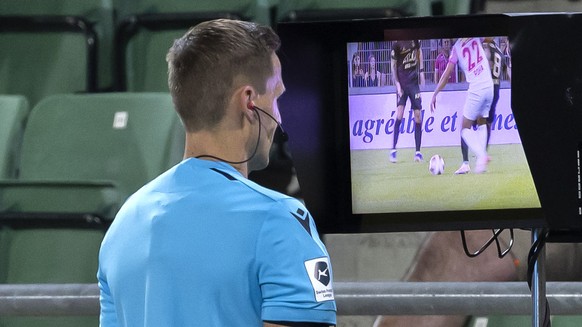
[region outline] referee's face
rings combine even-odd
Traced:
[[[265,94],[261,95],[256,98],[256,106],[263,110],[273,117],[273,119],[259,112],[257,114],[261,115],[260,122],[261,134],[259,140],[259,144],[256,155],[249,164],[249,171],[263,169],[268,165],[270,149],[272,145],[275,132],[279,124],[282,123],[278,105],[278,99],[285,91],[285,87],[283,83],[281,71],[281,64],[277,54],[272,54],[273,74],[267,81]]]

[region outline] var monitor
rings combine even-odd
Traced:
[[[282,39],[281,59],[287,92],[281,99],[280,107],[303,197],[323,233],[451,230],[493,228],[530,228],[545,227],[558,231],[579,231],[582,227],[580,175],[580,150],[582,127],[582,63],[577,59],[582,53],[582,47],[574,41],[576,27],[582,28],[581,15],[556,14],[552,15],[499,15],[384,19],[279,24],[278,31]]]

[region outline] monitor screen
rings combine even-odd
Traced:
[[[346,50],[348,66],[348,93],[349,135],[352,213],[358,214],[534,208],[541,207],[511,107],[511,60],[507,36],[488,36],[403,40],[403,31],[396,33],[386,29],[384,42],[348,42]],[[477,121],[473,118],[468,133],[481,136],[488,163],[485,172],[476,172],[477,154],[466,146],[466,153],[462,155],[461,134],[465,111],[480,106],[487,106],[483,135],[479,135]],[[434,110],[430,110],[432,97],[447,65],[451,66],[446,84],[437,96]],[[472,71],[464,72],[463,60],[474,66]],[[488,73],[492,78],[473,79],[471,85],[468,74],[477,78]],[[398,92],[397,82],[402,90]]]
[[[580,173],[582,134],[582,53],[582,43],[571,42],[582,25],[582,15],[557,14],[553,15],[496,15],[408,18],[290,23],[277,25],[283,44],[280,51],[286,92],[279,102],[284,127],[289,136],[288,144],[301,189],[301,195],[316,220],[320,233],[341,233],[549,227],[558,230],[582,230],[582,191]],[[467,145],[467,154],[462,153],[462,139]]]

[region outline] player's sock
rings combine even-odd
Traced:
[[[487,125],[485,124],[478,126],[477,131],[478,138],[480,142],[480,146],[481,146],[486,156],[487,154],[487,144],[488,138]]]
[[[486,154],[484,147],[484,145],[481,141],[479,137],[477,132],[470,130],[472,129],[463,128],[461,132],[461,135],[470,149],[476,154],[478,158],[485,156]]]
[[[467,144],[463,138],[462,136],[461,138],[461,150],[462,154],[463,162],[469,162],[468,153],[468,148]]]
[[[418,152],[420,151],[422,136],[421,123],[415,123],[415,139],[416,151]]]
[[[396,119],[395,124],[393,142],[393,149],[396,149],[396,147],[398,140],[400,132],[401,119]]]
[[[488,151],[489,144],[491,133],[491,123],[487,123],[486,126],[487,124],[487,138],[486,148]]]

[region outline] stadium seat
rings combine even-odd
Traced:
[[[527,315],[492,315],[494,316],[480,317],[472,317],[466,325],[466,327],[527,327],[532,326],[532,317]],[[582,326],[582,316],[572,316],[560,315],[560,316],[551,316],[552,327],[567,327]]]
[[[377,18],[407,16],[423,16],[468,14],[470,9],[478,6],[472,4],[480,0],[473,0],[469,1],[463,0],[379,0],[352,1],[344,0],[320,0],[316,1],[306,0],[280,0],[276,7],[276,22],[295,21],[326,20],[366,18]]]
[[[18,223],[14,227],[9,223],[0,219],[0,283],[5,284],[72,283],[95,283],[98,263],[98,255],[99,247],[104,235],[105,228],[96,224],[92,227],[74,228],[61,225],[55,226]],[[0,326],[5,327],[93,327],[98,326],[98,316],[38,317],[11,317],[1,316],[0,321]]]
[[[0,0],[0,15],[58,20],[63,20],[66,16],[71,25],[66,34],[63,30],[48,31],[46,26],[30,26],[25,33],[6,30],[2,32],[10,32],[2,43],[17,42],[18,46],[13,49],[2,45],[5,52],[3,56],[10,59],[11,73],[25,70],[26,74],[5,76],[19,79],[19,84],[11,88],[26,86],[31,89],[31,85],[25,83],[31,80],[35,80],[34,90],[35,98],[30,100],[33,105],[40,99],[52,94],[69,92],[84,91],[88,88],[103,90],[112,87],[112,70],[114,15],[114,9],[111,1],[93,0],[46,0],[42,1],[28,0]],[[84,70],[89,63],[85,61],[88,55],[85,49],[93,49],[97,52],[92,60],[96,61],[93,73],[94,85],[84,84],[83,79],[87,74]],[[33,50],[34,57],[29,54],[23,54],[22,49]],[[60,85],[50,85],[53,80],[58,80]],[[49,43],[42,40],[48,37],[52,38]],[[35,45],[40,41],[43,45]],[[76,35],[70,35],[72,30]],[[99,72],[98,77],[96,73],[97,68]],[[19,58],[20,53],[24,57]]]
[[[551,320],[552,322],[552,326],[557,327],[577,327],[582,326],[582,316],[580,315],[571,316],[567,315],[562,315],[558,316],[553,316]]]
[[[482,5],[479,3],[483,0],[443,0],[444,6],[444,15],[457,15],[462,14],[477,13]]]
[[[0,98],[0,179],[9,179],[17,177],[17,166],[19,158],[19,151],[25,124],[29,111],[29,105],[27,99],[22,96],[1,95]]]
[[[121,203],[132,193],[181,159],[184,147],[184,132],[168,93],[100,93],[76,95],[55,95],[43,100],[31,110],[22,141],[20,172],[18,179],[0,181],[0,283],[95,283],[99,248],[106,229]],[[98,317],[1,317],[0,323],[2,327],[63,326],[98,326]]]
[[[507,315],[509,316],[498,316],[476,317],[472,317],[466,325],[466,327],[521,327],[532,326],[532,320],[531,316],[527,316],[523,315],[517,316]]]
[[[304,0],[280,0],[277,5],[275,18],[277,22],[298,21],[307,21],[330,20],[345,19],[368,18],[376,18],[406,16],[412,15],[415,11],[415,7],[414,0],[389,0],[391,1],[379,0],[351,1],[345,0],[322,0],[318,1]]]
[[[276,22],[330,20],[345,19],[378,18],[421,15],[431,15],[430,5],[432,1],[420,0],[392,0],[388,1],[376,0],[352,1],[322,0],[317,1],[303,0],[287,0],[279,2],[277,6]]]
[[[158,0],[114,0],[115,7],[122,18],[134,15],[150,13],[163,13],[167,14],[180,13],[230,13],[240,17],[257,21],[257,19],[264,19],[264,15],[268,14],[268,7],[273,0],[263,0],[259,1],[249,0],[229,0],[219,1],[205,0],[193,1],[171,0],[162,1]],[[262,23],[268,23],[268,21],[258,21]]]
[[[102,93],[78,95],[54,95],[42,101],[32,109],[23,138],[19,180],[0,182],[0,216],[9,216],[15,219],[34,213],[33,217],[38,218],[40,213],[50,218],[56,215],[65,220],[75,219],[74,214],[90,214],[108,220],[112,219],[119,206],[130,194],[180,160],[183,154],[184,131],[174,110],[170,96],[166,93]]]
[[[57,93],[88,92],[96,90],[97,58],[96,35],[89,23],[81,17],[71,16],[11,16],[1,15],[0,20],[0,52],[0,94],[23,94],[33,106],[42,98],[48,95]]]
[[[168,90],[167,81],[167,64],[165,60],[166,55],[174,40],[180,37],[191,27],[202,21],[218,18],[234,18],[246,20],[268,20],[268,8],[257,5],[257,1],[252,0],[238,1],[234,0],[224,1],[164,1],[149,1],[126,1],[120,4],[120,21],[116,28],[115,36],[115,86],[115,91],[152,92],[150,91],[164,92]]]
[[[41,1],[33,0],[21,0],[17,1],[9,0],[0,0],[0,6],[2,9],[2,14],[9,15],[65,15],[82,16],[94,21],[99,21],[102,16],[100,11],[105,10],[112,11],[112,1],[92,0],[86,0],[82,1],[74,0],[45,0]]]

